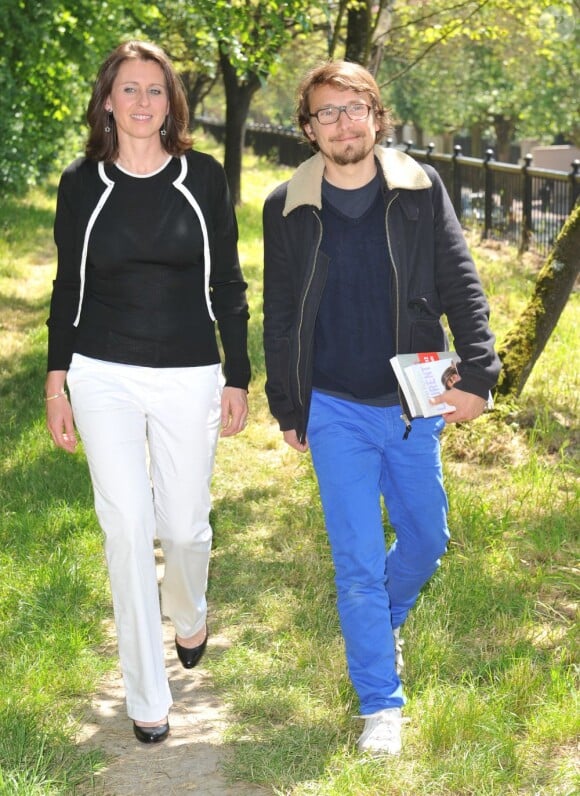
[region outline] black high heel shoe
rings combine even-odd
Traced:
[[[170,729],[168,721],[158,726],[147,727],[139,726],[133,720],[133,728],[135,736],[140,742],[149,744],[163,742],[169,734]]]
[[[198,646],[191,648],[182,647],[177,640],[177,635],[175,638],[175,645],[178,656],[183,668],[190,669],[196,666],[201,659],[205,651],[207,645],[209,634],[206,628],[206,635],[204,641]]]

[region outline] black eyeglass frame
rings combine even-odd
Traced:
[[[340,118],[340,115],[344,112],[351,121],[363,121],[367,119],[374,107],[362,102],[355,102],[348,105],[336,106],[332,105],[324,107],[313,113],[309,113],[310,118],[316,118],[321,125],[327,125],[337,123]],[[352,108],[353,105],[357,106],[361,105],[367,107],[367,112],[365,116],[358,118],[351,117],[348,111],[349,107]],[[330,121],[323,121],[319,118],[318,114],[324,111],[332,110],[338,111],[338,114],[334,120]]]

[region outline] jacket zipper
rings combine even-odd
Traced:
[[[389,202],[386,209],[385,218],[386,235],[392,270],[394,275],[395,283],[395,295],[396,299],[395,306],[395,353],[399,354],[399,331],[400,303],[399,280],[399,275],[393,253],[389,231],[388,215],[392,204],[395,202],[399,195],[397,192]],[[412,429],[411,423],[406,411],[405,406],[404,397],[401,391],[400,385],[397,386],[399,397],[403,411],[400,417],[405,425],[405,431],[403,436],[403,440],[407,439]]]
[[[304,402],[302,398],[302,388],[300,374],[301,350],[301,338],[304,316],[304,310],[306,301],[316,268],[316,264],[322,238],[322,221],[314,209],[313,213],[319,224],[319,236],[315,251],[310,274],[303,296],[300,312],[300,318],[298,326],[298,352],[296,368],[296,374],[298,389],[298,399],[302,407],[304,407]]]

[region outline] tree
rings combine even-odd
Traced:
[[[152,6],[141,5],[141,10],[147,17],[141,20],[141,27],[145,37],[160,44],[168,53],[183,81],[192,118],[195,114],[198,105],[202,103],[214,87],[220,75],[218,49],[218,45],[214,32],[213,20],[210,16],[215,4],[202,0],[194,4],[188,0],[159,0]]]
[[[498,354],[504,365],[496,391],[497,396],[517,398],[521,393],[533,369],[558,321],[571,293],[580,272],[580,204],[578,204],[563,227],[556,241],[554,248],[539,273],[532,296],[520,317],[498,348]]]
[[[42,4],[22,3],[4,3],[0,8],[0,78],[3,87],[0,96],[0,140],[2,144],[0,155],[0,184],[5,191],[16,191],[46,172],[56,154],[55,141],[62,142],[62,123],[75,112],[78,95],[74,88],[79,82],[79,67],[67,57],[71,39],[74,35],[75,20],[64,12],[59,3],[48,1]]]
[[[477,87],[476,91],[462,91],[469,121],[491,124],[495,133],[498,160],[508,160],[509,147],[516,135],[551,141],[561,130],[572,136],[578,117],[578,107],[573,75],[580,72],[578,27],[574,23],[574,6],[569,2],[553,3],[548,0],[538,0],[534,3],[520,2],[514,16],[512,4],[508,10],[499,3],[488,6],[481,15],[482,29],[462,41],[469,82]]]
[[[49,171],[71,159],[81,149],[83,133],[82,122],[90,85],[94,79],[95,63],[125,35],[138,29],[139,21],[147,19],[147,12],[137,0],[121,3],[96,0],[46,0],[42,2],[19,1],[0,4],[0,124],[0,186],[4,191],[15,192],[45,176]]]
[[[241,201],[241,164],[246,123],[252,98],[276,68],[285,42],[297,32],[307,30],[310,25],[307,14],[309,3],[304,0],[198,0],[194,3],[187,0],[162,0],[155,5],[160,14],[155,24],[160,43],[168,50],[188,86],[206,87],[218,74],[222,76],[226,98],[225,143],[224,165],[233,201],[237,204]],[[190,100],[197,100],[197,95],[190,96]]]
[[[345,60],[354,62],[364,65],[375,77],[381,63],[385,37],[390,26],[391,17],[389,0],[381,0],[377,3],[372,0],[347,0],[341,4],[346,5],[347,17],[345,52]],[[336,20],[342,19],[342,14]]]
[[[549,141],[560,131],[570,140],[579,140],[578,105],[576,90],[577,76],[580,72],[580,27],[578,23],[578,3],[573,0],[472,0],[451,4],[445,0],[433,3],[418,3],[396,6],[381,74],[383,84],[389,88],[395,110],[402,120],[435,133],[472,127],[494,130],[499,159],[507,159],[508,148],[516,134]]]
[[[284,2],[277,0],[217,0],[213,5],[215,30],[219,43],[219,55],[226,95],[226,140],[224,166],[233,200],[237,205],[241,200],[241,167],[245,130],[251,99],[275,68],[283,45],[293,35],[310,27],[306,12],[308,4],[302,0],[291,0]]]
[[[246,125],[251,101],[253,96],[261,87],[260,76],[248,69],[240,75],[225,49],[220,46],[220,57],[226,100],[224,166],[233,202],[238,205],[241,201],[241,182],[242,160]]]

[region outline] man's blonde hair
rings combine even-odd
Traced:
[[[379,128],[376,138],[377,143],[383,140],[391,128],[392,121],[389,110],[384,107],[382,103],[378,86],[374,78],[368,70],[356,63],[344,61],[331,61],[313,68],[305,75],[298,89],[296,116],[297,122],[305,137],[314,149],[319,150],[316,142],[311,140],[305,133],[305,126],[310,123],[310,96],[314,88],[330,84],[340,90],[350,90],[360,94],[369,95],[373,112]]]

